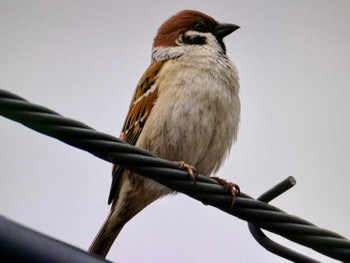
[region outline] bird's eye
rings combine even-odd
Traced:
[[[196,23],[195,22],[194,28],[193,26],[194,30],[201,32],[205,32],[209,30],[209,28],[208,24],[204,21],[200,21]]]

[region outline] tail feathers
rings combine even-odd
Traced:
[[[89,252],[99,255],[105,258],[118,235],[127,221],[128,220],[119,220],[121,219],[117,216],[116,218],[113,214],[114,210],[112,208],[107,218],[96,236],[89,248]]]

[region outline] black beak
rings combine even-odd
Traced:
[[[221,23],[215,27],[215,35],[218,39],[222,39],[233,32],[240,28],[239,26],[232,24],[225,23]]]

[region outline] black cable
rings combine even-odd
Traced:
[[[160,183],[170,188],[183,193],[206,204],[214,206],[230,214],[254,224],[258,227],[267,230],[315,250],[330,257],[346,262],[350,262],[350,241],[334,232],[319,228],[307,221],[295,216],[290,215],[271,205],[254,199],[242,193],[238,196],[232,209],[231,208],[232,197],[214,180],[200,174],[195,185],[189,178],[187,172],[179,169],[174,163],[157,157],[145,150],[129,145],[110,135],[98,132],[83,123],[63,117],[53,111],[39,105],[32,104],[22,98],[7,91],[0,90],[0,114],[39,132],[86,151],[104,160],[116,164]],[[290,229],[290,225],[295,226]]]
[[[36,263],[64,263],[68,262],[81,263],[106,263],[111,262],[102,258],[52,238],[32,230],[9,220],[4,217],[0,216],[0,262],[22,263],[26,262],[27,263],[31,262]]]
[[[301,254],[275,242],[268,238],[259,227],[251,223],[248,223],[248,227],[251,233],[258,243],[262,246],[269,251],[286,259],[290,260],[294,262],[303,263],[320,263],[320,262]],[[286,179],[260,196],[260,197],[256,199],[267,203],[274,199],[295,185],[296,182],[294,178],[290,176]]]

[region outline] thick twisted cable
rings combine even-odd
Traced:
[[[18,96],[4,90],[0,90],[0,114],[41,133],[57,139],[72,146],[86,151],[106,161],[116,164],[160,183],[179,192],[181,192],[206,204],[216,207],[225,212],[252,223],[256,226],[282,236],[290,240],[313,249],[332,258],[345,262],[350,262],[350,241],[338,234],[318,227],[298,217],[290,215],[271,205],[254,199],[242,193],[238,196],[232,209],[231,207],[232,197],[214,180],[200,174],[195,184],[190,180],[188,174],[169,161],[158,158],[146,150],[129,145],[110,135],[98,132],[90,127],[80,122],[66,118],[53,111],[42,106],[33,104]]]
[[[256,240],[259,244],[269,251],[279,256],[290,260],[294,262],[316,263],[320,263],[320,262],[306,256],[290,249],[289,248],[275,242],[267,237],[260,228],[251,223],[248,223],[248,227],[252,235]],[[288,190],[295,185],[296,181],[293,177],[290,176],[257,198],[257,200],[262,201],[267,203],[283,193]]]

